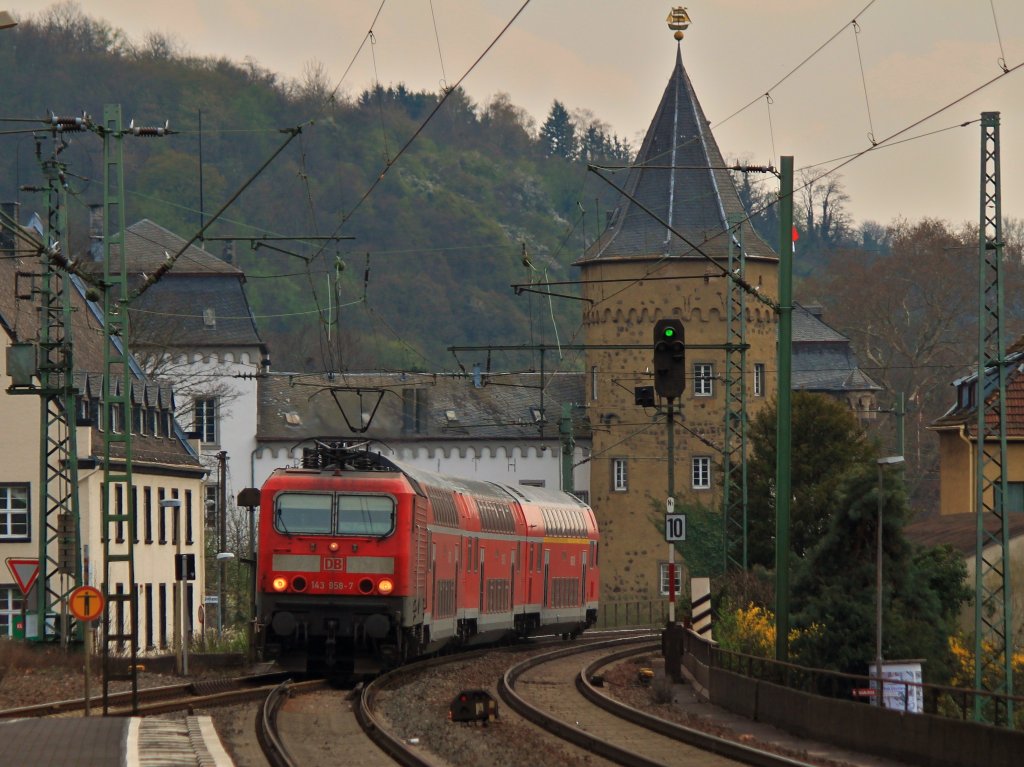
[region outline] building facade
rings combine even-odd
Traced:
[[[259,487],[275,468],[301,464],[303,450],[320,441],[366,442],[370,450],[426,470],[472,479],[514,485],[530,485],[571,491],[587,501],[590,482],[590,429],[582,407],[582,377],[577,374],[477,374],[471,375],[399,373],[290,374],[272,373],[260,378],[256,441],[259,446],[253,454],[251,472],[253,487]]]
[[[680,48],[666,89],[605,231],[577,264],[582,271],[587,374],[586,400],[593,431],[591,501],[600,522],[604,544],[604,599],[653,598],[666,591],[666,545],[657,522],[665,512],[670,472],[664,401],[657,407],[638,407],[634,387],[650,385],[654,323],[664,318],[679,318],[685,327],[687,386],[676,405],[672,473],[675,498],[721,510],[726,413],[725,378],[733,291],[742,291],[743,309],[735,314],[736,328],[743,327],[748,348],[741,382],[750,416],[764,406],[776,386],[776,312],[761,297],[777,297],[777,254],[753,231],[683,64]],[[733,277],[742,277],[745,290]]]
[[[111,406],[104,390],[103,315],[98,305],[86,300],[86,286],[77,277],[61,281],[71,298],[70,350],[74,375],[74,413],[65,413],[67,423],[74,424],[78,476],[79,536],[70,540],[82,562],[82,583],[99,587],[104,577],[103,540],[108,535],[111,554],[126,553],[130,539],[134,545],[135,578],[132,584],[113,569],[109,593],[126,594],[135,588],[138,608],[137,640],[139,652],[169,648],[174,642],[175,615],[186,615],[188,625],[197,627],[204,584],[201,569],[185,589],[186,610],[180,611],[176,596],[175,553],[192,553],[201,563],[204,547],[201,507],[204,471],[194,450],[175,421],[173,390],[147,381],[138,366],[131,366],[131,391],[127,393],[125,408]],[[43,434],[42,399],[35,372],[11,368],[11,347],[38,346],[40,339],[41,263],[27,228],[16,239],[9,223],[0,235],[0,343],[5,349],[0,361],[0,422],[4,427],[4,439],[0,440],[0,554],[5,560],[39,562],[41,549],[55,562],[59,561],[58,541],[47,536],[43,519],[53,499],[41,490],[42,460],[52,446]],[[42,629],[37,611],[41,575],[26,598],[9,567],[0,572],[0,636],[22,635],[56,637],[58,614],[47,615]],[[129,514],[129,522],[102,529],[104,437],[109,430],[120,435],[131,432],[133,488],[117,481],[107,491],[112,512]],[[116,634],[130,630],[130,609],[112,606],[108,615]],[[74,576],[44,567],[39,570],[53,576],[52,587],[62,593],[74,586]],[[112,445],[110,466],[115,473],[125,472],[124,446]],[[181,502],[177,518],[162,500]],[[6,221],[13,221],[17,212],[10,206]]]

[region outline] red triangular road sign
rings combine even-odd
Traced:
[[[39,561],[36,559],[25,559],[7,558],[6,561],[7,566],[21,590],[23,595],[27,595],[33,586],[38,575],[39,567]]]

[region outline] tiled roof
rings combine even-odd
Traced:
[[[104,336],[101,315],[97,306],[85,300],[83,283],[76,279],[69,281],[72,303],[72,334],[76,388],[82,393],[95,398],[102,394],[102,373],[104,365]],[[15,286],[21,294],[28,289],[30,273],[38,286],[40,265],[38,257],[26,251],[22,257],[0,256],[0,332],[5,329],[14,341],[29,342],[38,340],[39,322],[35,306],[39,294],[34,294],[31,300],[17,300]],[[198,459],[182,439],[137,435],[132,438],[133,458],[143,469],[147,463],[173,467],[187,471],[202,471]],[[135,401],[164,402],[167,407],[172,406],[170,389],[145,381],[137,374],[132,384]],[[94,444],[102,445],[102,433],[94,426]],[[121,446],[115,443],[113,450],[115,457],[120,457]],[[34,236],[30,229],[23,229],[28,236]],[[133,365],[133,372],[139,373]],[[21,395],[21,402],[27,398]]]
[[[1024,350],[1020,339],[1008,349],[1006,360],[1006,421],[1008,437],[1024,437]],[[954,382],[957,400],[945,414],[931,423],[929,428],[940,429],[965,427],[966,435],[974,435],[977,430],[977,409],[975,404],[961,404],[960,394],[962,390],[970,389],[976,386],[977,376],[976,372]],[[986,377],[985,386],[985,394],[988,399],[996,396],[997,379],[992,368]],[[998,424],[994,413],[990,413],[985,416],[990,426],[994,427]]]
[[[207,348],[208,347],[263,346],[244,291],[244,274],[234,266],[193,245],[189,245],[167,273],[131,303],[133,338],[138,346]],[[127,228],[125,234],[127,266],[135,284],[154,272],[187,243],[184,239],[148,219],[143,219]],[[86,260],[82,267],[94,271],[101,269],[101,263]]]
[[[949,544],[963,556],[970,556],[976,553],[977,529],[977,516],[971,513],[960,513],[929,518],[906,525],[903,532],[910,541],[919,545],[930,547]],[[1009,533],[1011,538],[1024,535],[1024,514],[1008,514],[1007,518],[1009,525]],[[993,514],[985,514],[986,530],[997,533],[999,521]]]
[[[792,389],[798,390],[825,392],[879,391],[883,388],[860,369],[857,358],[848,338],[837,332],[823,321],[817,308],[813,311],[796,303],[792,315],[793,354],[792,359]]]
[[[624,195],[611,214],[609,228],[589,249],[579,264],[596,259],[673,256],[703,257],[691,246],[697,244],[705,254],[715,258],[727,258],[729,244],[725,231],[731,218],[746,215],[731,177],[682,63],[681,52],[677,52],[675,67],[630,173],[623,188],[636,202]],[[747,222],[743,227],[743,240],[748,257],[778,258]],[[647,208],[682,235],[689,243],[672,234],[643,208]]]
[[[575,373],[544,375],[543,403],[545,414],[543,436],[534,410],[541,408],[540,374],[483,374],[478,388],[472,376],[418,374],[297,374],[272,373],[258,379],[258,441],[299,441],[313,437],[358,438],[361,419],[373,414],[369,429],[361,435],[369,439],[417,441],[540,440],[557,442],[562,403],[571,403],[575,438],[589,438],[589,425],[582,407],[584,401],[583,374]]]
[[[798,349],[794,346],[792,361],[792,389],[797,390],[828,391],[878,391],[883,388],[875,382],[857,367],[857,361],[849,347],[821,344]]]
[[[148,219],[143,219],[125,229],[126,254],[129,271],[136,273],[144,273],[151,274],[165,262],[169,256],[173,256],[186,244],[186,240]],[[177,274],[209,274],[213,273],[243,275],[237,268],[192,244],[184,252],[174,264],[173,271]],[[85,263],[94,265],[93,269],[103,267],[93,260]]]
[[[792,315],[792,339],[794,343],[805,342],[837,342],[849,344],[849,339],[824,322],[821,318],[821,307],[808,307],[795,303]]]
[[[140,296],[132,305],[133,336],[137,345],[148,346],[201,348],[222,346],[263,346],[252,315],[242,283],[236,274],[209,273],[203,274],[191,273],[177,274],[172,270]]]

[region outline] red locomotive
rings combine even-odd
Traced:
[[[448,646],[462,646],[543,633],[575,636],[596,621],[598,605],[598,530],[592,509],[571,494],[530,486],[516,487],[439,475],[393,461],[370,451],[323,446],[306,454],[302,468],[277,469],[262,487],[256,586],[257,628],[264,655],[288,667],[327,671],[341,675],[369,673]]]

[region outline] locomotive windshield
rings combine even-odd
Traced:
[[[332,532],[332,496],[328,494],[282,493],[275,500],[275,527],[283,533],[328,534]]]
[[[287,492],[278,495],[275,500],[275,528],[284,534],[312,534],[362,536],[385,536],[391,533],[394,527],[395,503],[393,497],[381,495],[327,494]]]
[[[394,499],[388,496],[374,495],[338,495],[338,515],[336,533],[342,535],[385,536],[393,530],[395,504]]]

